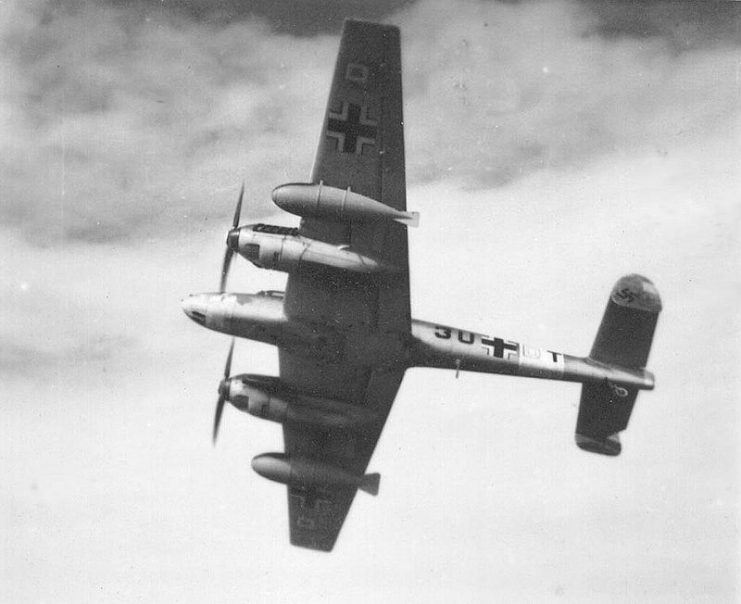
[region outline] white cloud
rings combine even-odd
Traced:
[[[730,43],[679,54],[665,38],[627,39],[606,39],[593,33],[598,23],[597,16],[570,2],[507,4],[468,2],[457,3],[427,2],[414,8],[403,22],[411,25],[406,36],[408,146],[416,152],[408,158],[411,177],[432,180],[454,174],[473,188],[495,186],[539,169],[580,167],[607,154],[622,156],[649,151],[661,155],[729,125],[737,126],[736,47]]]
[[[261,22],[247,21],[225,28],[210,28],[187,22],[154,21],[128,22],[124,10],[85,4],[81,11],[43,10],[43,4],[27,12],[19,7],[3,33],[8,48],[4,111],[9,129],[3,143],[3,210],[5,222],[19,225],[33,242],[50,245],[69,238],[103,243],[131,237],[169,237],[189,227],[183,216],[222,217],[230,211],[221,204],[224,187],[236,189],[245,178],[251,214],[266,213],[272,184],[289,178],[289,170],[307,174],[312,157],[297,159],[286,140],[299,140],[305,148],[315,144],[316,124],[304,106],[322,104],[335,48],[329,39],[300,40],[274,35]]]

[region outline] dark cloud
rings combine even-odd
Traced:
[[[241,179],[247,179],[248,215],[257,216],[272,210],[268,194],[277,181],[308,173],[317,124],[304,120],[303,105],[321,106],[332,61],[332,41],[290,41],[285,34],[274,34],[259,18],[216,29],[187,21],[175,24],[154,20],[130,27],[128,11],[80,3],[58,8],[40,2],[17,10],[16,18],[3,26],[2,39],[7,77],[2,109],[6,126],[0,165],[3,201],[0,213],[3,223],[33,230],[33,241],[47,245],[70,239],[91,242],[109,242],[133,237],[158,237],[201,227],[204,219],[228,215]],[[308,152],[297,162],[285,140],[305,136]]]
[[[0,220],[39,246],[71,241],[99,244],[172,238],[227,224],[241,179],[246,182],[245,220],[259,219],[276,210],[268,199],[273,185],[305,178],[310,168],[336,50],[340,18],[362,5],[353,3],[121,2],[31,2],[18,5],[0,28],[4,82],[0,112],[4,133],[0,158]],[[497,186],[538,170],[578,167],[601,156],[647,148],[662,154],[706,128],[722,128],[737,105],[733,90],[736,50],[730,9],[673,8],[676,4],[583,4],[571,2],[431,2],[370,2],[361,17],[391,19],[402,27],[404,44],[408,183],[461,177],[470,187]],[[329,29],[334,35],[294,36]]]
[[[608,38],[663,38],[677,51],[685,51],[718,44],[728,44],[741,45],[741,4],[734,2],[656,2],[610,0],[599,2],[583,2],[584,7],[598,17],[591,31]]]
[[[125,0],[109,0],[111,5],[122,8],[143,18],[155,16],[166,18],[184,18],[215,26],[223,26],[240,20],[258,18],[265,19],[275,31],[289,33],[299,36],[306,36],[338,31],[344,19],[349,17],[371,20],[381,20],[400,8],[413,4],[416,0],[378,0],[371,2],[364,0],[301,0],[289,2],[277,2],[273,0],[192,0],[164,2],[160,0],[140,0],[132,2]]]

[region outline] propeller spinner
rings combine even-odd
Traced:
[[[218,391],[219,396],[217,401],[214,420],[213,433],[213,443],[215,444],[217,437],[223,409],[229,393],[229,379],[234,347],[234,339],[232,339],[225,367],[224,376],[219,384]]]
[[[225,291],[226,283],[232,259],[237,246],[239,234],[238,228],[240,219],[242,202],[244,191],[244,182],[241,187],[237,205],[235,211],[232,226],[227,235],[225,256],[223,261],[220,285],[219,290],[221,294]]]

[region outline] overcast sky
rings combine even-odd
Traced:
[[[420,1],[249,2],[59,1],[4,2],[0,7],[0,352],[0,602],[106,602],[393,601],[735,602],[738,596],[739,280],[741,78],[741,15],[738,3],[632,3]],[[573,444],[578,385],[427,370],[409,370],[370,467],[383,475],[379,498],[358,495],[334,552],[328,555],[289,547],[285,488],[254,475],[248,461],[259,453],[282,450],[281,427],[226,409],[217,449],[210,446],[212,414],[229,339],[191,323],[179,309],[182,296],[217,287],[223,244],[241,181],[246,180],[245,222],[257,219],[293,225],[296,217],[277,214],[268,194],[278,184],[309,177],[344,16],[381,20],[401,27],[404,70],[408,206],[422,213],[421,228],[410,231],[413,315],[579,355],[588,353],[611,287],[619,276],[636,271],[654,280],[665,302],[648,368],[656,374],[657,390],[641,394],[617,460],[586,454]],[[278,356],[271,347],[240,341],[233,372],[276,373]],[[236,291],[281,288],[286,277],[236,261],[229,284]]]

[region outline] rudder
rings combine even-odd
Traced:
[[[659,293],[651,281],[639,275],[629,275],[620,279],[613,288],[589,358],[602,363],[635,369],[644,368],[647,362],[659,314],[662,307]],[[621,451],[618,433],[626,428],[639,390],[632,388],[626,388],[606,382],[602,384],[583,384],[575,436],[576,444],[584,450],[607,455],[618,455]]]
[[[642,368],[646,365],[659,313],[662,307],[659,293],[651,281],[639,275],[629,275],[620,279],[613,289],[599,329],[589,356],[594,360],[630,368]]]

